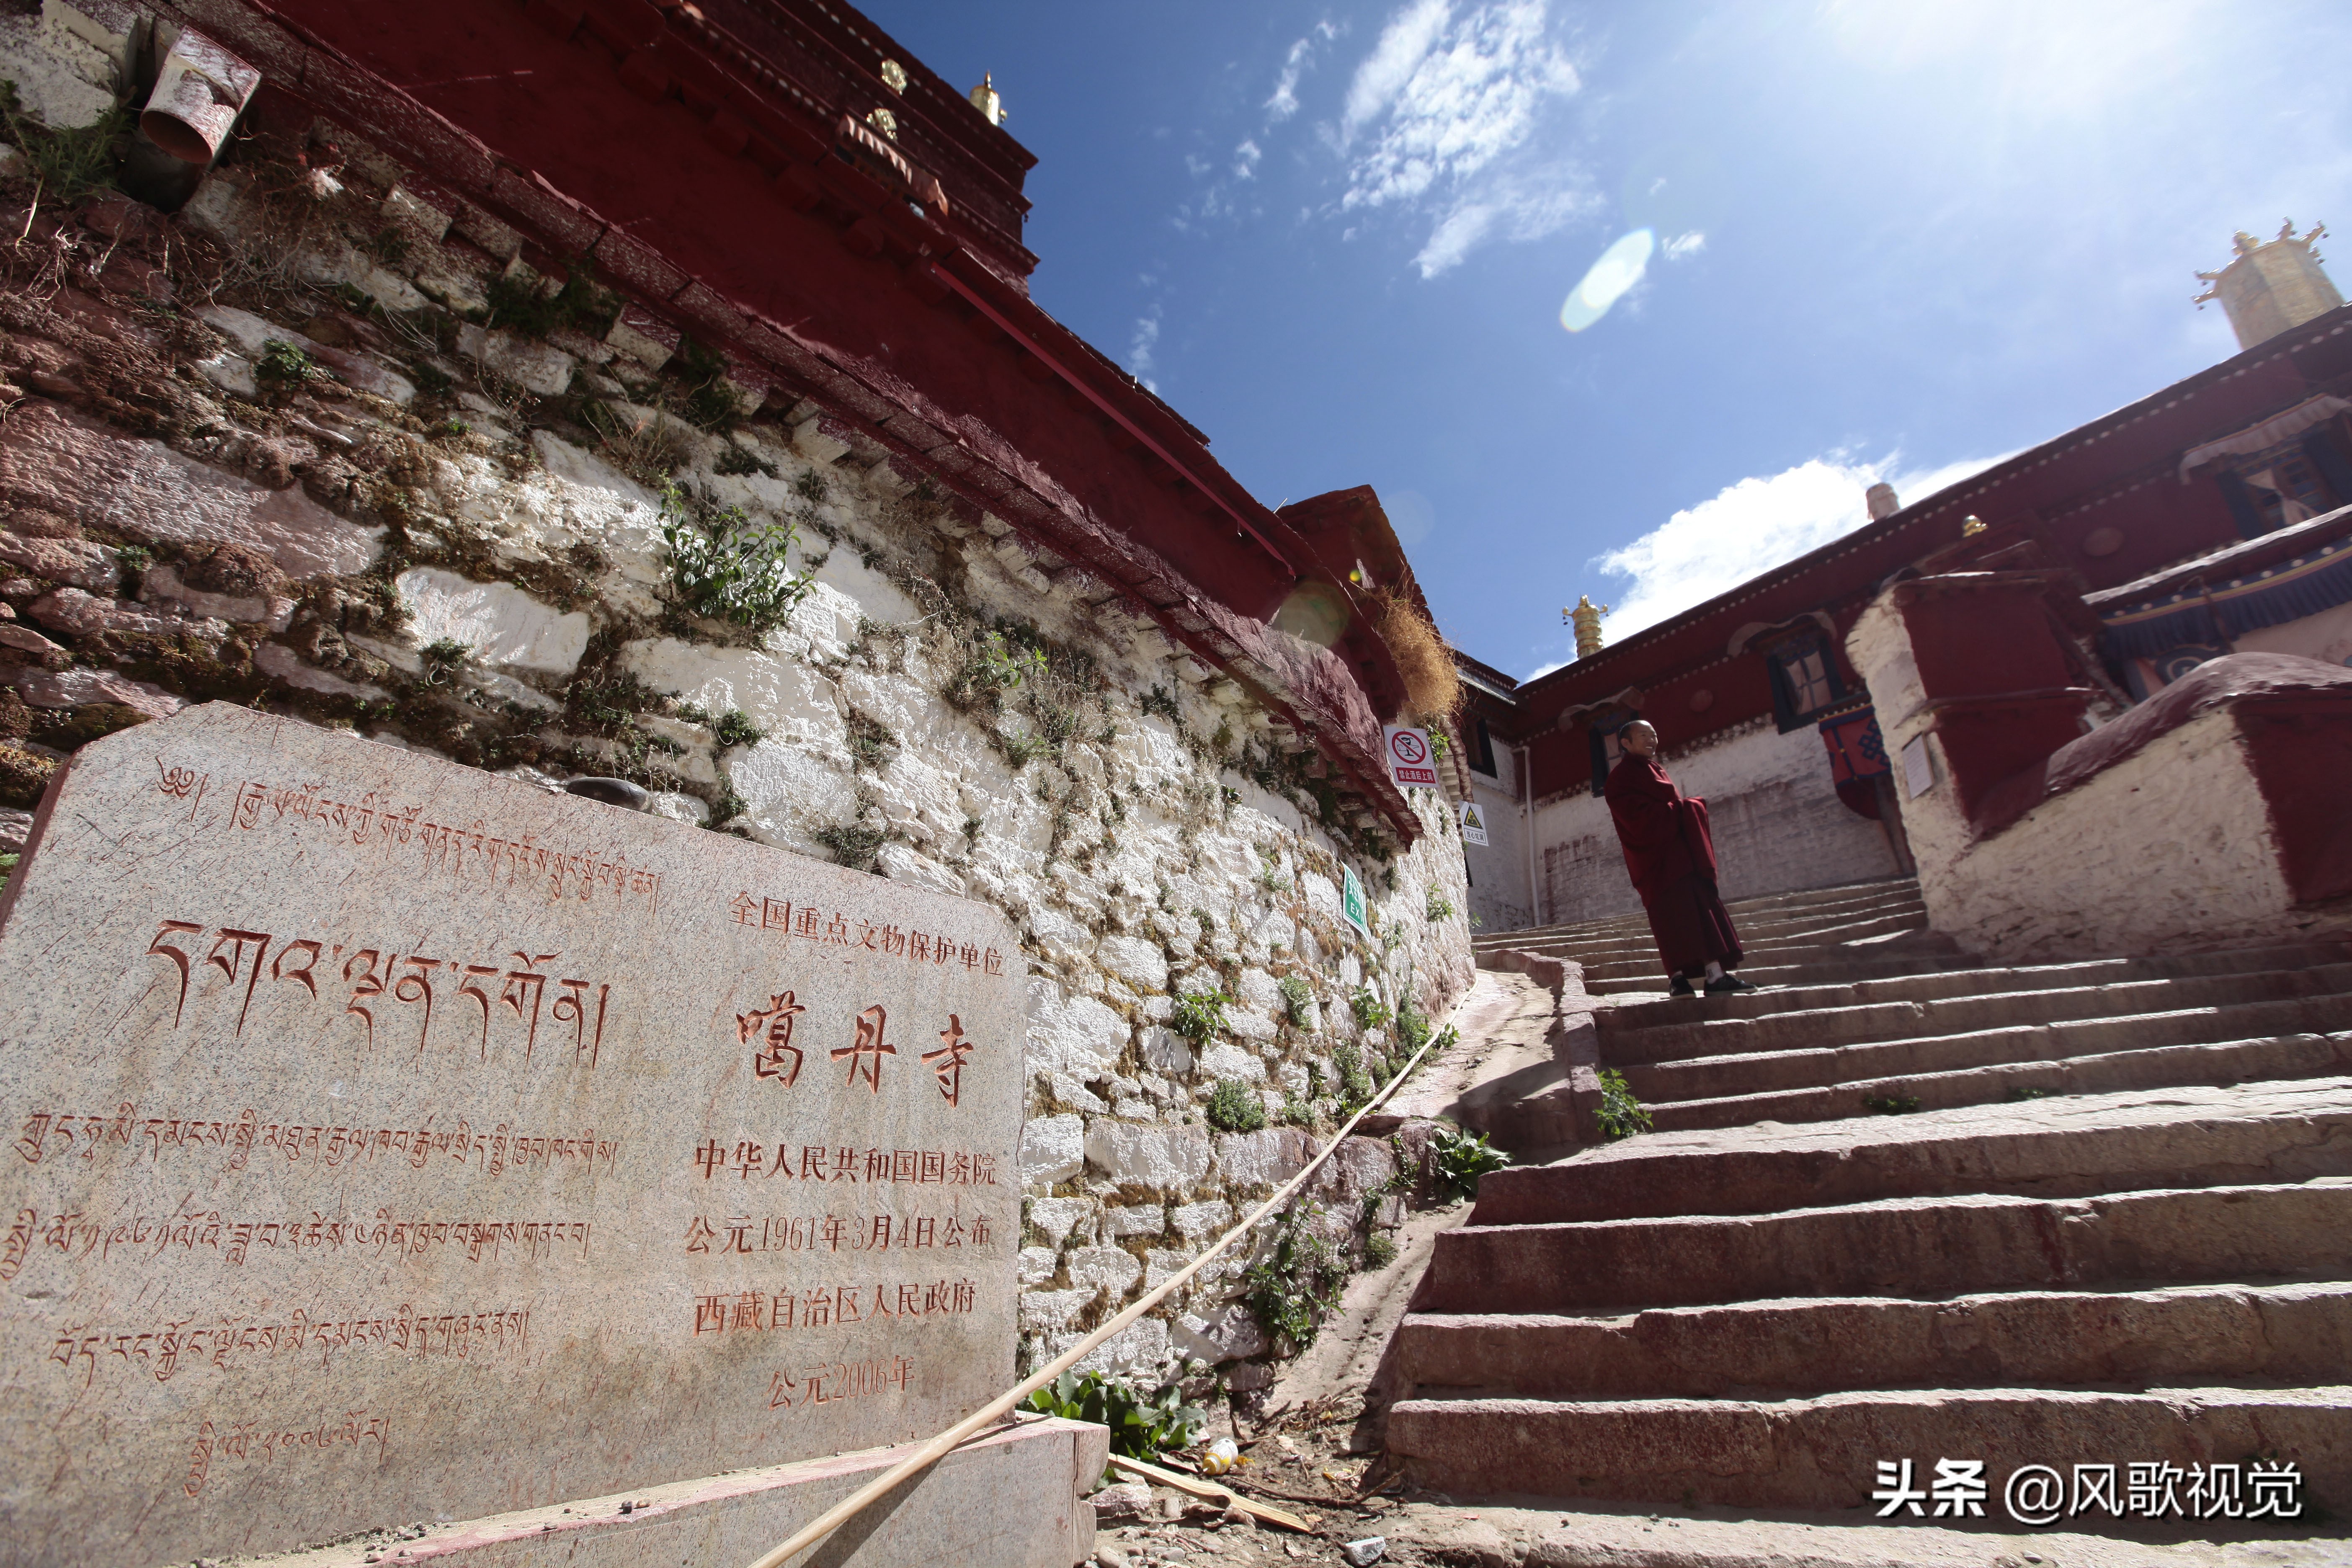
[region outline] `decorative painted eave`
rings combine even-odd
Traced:
[[[1997,523],[2032,510],[2025,498],[2039,494],[2042,523],[2077,514],[2087,499],[2108,500],[2172,479],[2182,452],[2352,375],[2352,305],[2347,305],[2009,459],[1584,658],[1520,684],[1513,739],[1549,730],[1560,711],[1632,684],[1652,686],[1714,661],[1733,628],[1746,622],[1771,622],[1865,595],[1886,577],[1957,538],[1961,519],[1977,511]],[[1726,723],[1745,716],[1725,712]]]

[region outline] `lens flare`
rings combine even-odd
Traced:
[[[1349,629],[1352,613],[1340,591],[1328,584],[1311,579],[1303,580],[1278,609],[1271,623],[1275,628],[1322,647],[1333,647]]]
[[[1656,246],[1653,231],[1643,227],[1629,233],[1612,244],[1595,261],[1564,302],[1559,317],[1562,327],[1572,332],[1580,331],[1598,322],[1621,298],[1641,280]]]

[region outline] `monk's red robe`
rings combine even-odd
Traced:
[[[1704,801],[1684,796],[1657,763],[1626,752],[1611,771],[1604,790],[1633,885],[1641,898],[1654,938],[1669,973],[1700,973],[1710,960],[1734,969],[1743,956],[1733,924],[1716,889],[1717,865]]]

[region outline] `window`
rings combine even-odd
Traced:
[[[1610,716],[1592,720],[1590,731],[1591,770],[1591,793],[1596,797],[1603,795],[1608,774],[1623,754],[1619,731],[1640,716],[1636,712],[1622,711]]]
[[[1776,645],[1765,653],[1771,679],[1774,709],[1780,730],[1784,733],[1813,721],[1824,711],[1847,695],[1832,650],[1821,635],[1813,634]]]
[[[1473,766],[1475,771],[1489,777],[1498,776],[1494,756],[1493,740],[1488,723],[1483,717],[1475,721]]]
[[[1783,666],[1791,686],[1793,705],[1800,713],[1810,713],[1828,705],[1833,695],[1823,656],[1818,649],[1786,661]]]
[[[2299,453],[2273,463],[2268,468],[2248,477],[2249,488],[2266,525],[2266,531],[2313,519],[2332,509],[2321,478],[2307,458]]]
[[[2352,496],[2352,468],[2324,429],[2250,455],[2217,469],[2214,478],[2237,527],[2244,537],[2252,538],[2326,514]]]

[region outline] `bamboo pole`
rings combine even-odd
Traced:
[[[929,1468],[968,1438],[1000,1421],[1032,1393],[1060,1376],[1088,1352],[1161,1303],[1250,1229],[1286,1204],[1364,1118],[1388,1099],[1434,1047],[1441,1035],[1433,1035],[1375,1095],[1345,1123],[1297,1174],[1186,1268],[1122,1311],[1038,1372],[926,1443],[920,1449],[830,1509],[752,1563],[751,1568],[778,1568],[816,1543],[908,1479]]]

